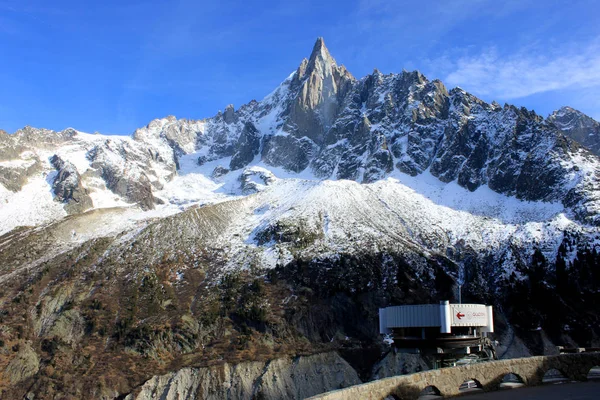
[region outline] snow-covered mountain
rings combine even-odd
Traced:
[[[546,120],[531,112],[508,105],[488,104],[458,88],[448,91],[439,80],[430,81],[418,72],[383,75],[378,71],[357,81],[343,66],[339,67],[319,38],[310,57],[273,92],[260,102],[253,101],[235,110],[231,105],[214,117],[200,121],[178,120],[173,117],[155,120],[129,137],[90,135],[70,129],[60,132],[27,127],[11,135],[0,135],[3,203],[16,203],[27,208],[19,195],[33,190],[42,192],[46,205],[29,213],[32,225],[39,221],[52,221],[63,214],[50,198],[57,195],[47,188],[58,176],[49,158],[55,155],[74,165],[81,177],[76,177],[90,194],[92,201],[82,208],[100,208],[134,203],[146,210],[164,203],[168,205],[206,201],[215,195],[214,186],[248,166],[261,165],[282,175],[315,180],[347,179],[369,184],[396,174],[414,177],[426,172],[446,183],[454,182],[472,192],[483,186],[496,192],[528,201],[561,202],[572,218],[593,224],[597,221],[598,199],[595,195],[597,159],[560,133],[565,132],[582,142],[584,130],[592,138],[599,123],[569,108],[560,109]],[[27,217],[15,207],[12,214],[4,210],[3,232],[28,222]],[[232,187],[222,194],[238,194]],[[58,196],[63,203],[71,201]],[[10,224],[11,217],[20,219]]]
[[[600,155],[600,123],[579,111],[567,106],[565,106],[554,112],[546,119],[553,124],[566,135],[575,140],[586,147],[596,155]]]
[[[153,375],[175,368],[151,363],[167,354],[178,365],[191,365],[199,354],[218,356],[222,342],[252,335],[253,328],[269,335],[269,355],[294,354],[308,342],[314,352],[327,337],[348,336],[366,340],[376,336],[373,309],[393,301],[416,302],[451,296],[457,283],[466,285],[467,296],[506,305],[507,325],[523,320],[521,309],[510,311],[510,291],[530,296],[532,275],[543,260],[545,290],[558,290],[556,260],[570,264],[572,280],[585,253],[593,261],[600,241],[599,161],[595,138],[599,123],[567,107],[545,119],[526,109],[485,102],[457,87],[448,91],[440,80],[430,81],[417,71],[385,75],[378,71],[358,80],[332,58],[322,39],[318,39],[310,56],[268,96],[235,109],[230,105],[213,117],[197,121],[169,117],[155,120],[129,137],[89,134],[70,129],[60,132],[27,127],[11,135],[0,131],[0,255],[1,309],[11,310],[4,318],[9,329],[0,338],[11,346],[25,343],[37,357],[36,371],[0,382],[17,391],[16,383],[29,378],[46,391],[53,378],[40,375],[40,364],[66,369],[69,363],[57,365],[39,346],[56,339],[58,348],[80,349],[103,348],[89,378],[129,372],[127,384],[114,377],[101,397],[112,390],[123,394]],[[99,368],[126,347],[128,363],[143,365],[134,372],[120,364]],[[267,275],[268,288],[261,299],[250,296],[241,282],[263,282]],[[559,322],[574,327],[598,317],[595,311],[583,318],[577,313]],[[0,354],[0,369],[9,368],[15,357]],[[531,323],[543,324],[548,317],[538,308]],[[576,307],[566,291],[560,307]],[[322,313],[316,316],[305,304],[320,304]],[[25,333],[17,331],[22,317],[29,321]],[[360,322],[365,328],[350,327],[343,318]]]

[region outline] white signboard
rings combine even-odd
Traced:
[[[487,318],[487,312],[486,307],[482,305],[456,304],[451,304],[452,314],[452,326],[487,326],[488,319]]]

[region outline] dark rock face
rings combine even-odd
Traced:
[[[307,168],[310,162],[311,157],[316,147],[314,143],[308,138],[304,137],[299,139],[293,136],[272,136],[274,137],[265,138],[262,153],[262,157],[265,162],[273,166],[280,166],[288,170],[295,172],[300,172]]]
[[[81,177],[74,165],[70,162],[62,160],[59,156],[55,155],[50,158],[51,163],[57,171],[57,175],[52,184],[52,189],[55,195],[55,199],[65,204],[64,209],[70,214],[80,213],[93,207],[93,203],[87,190],[83,186],[81,182]]]
[[[489,185],[493,190],[527,200],[542,200],[551,201],[561,197],[559,190],[566,177],[566,172],[562,169],[558,160],[567,156],[561,147],[562,139],[557,132],[544,125],[540,117],[525,110],[519,110],[513,107],[497,108],[479,101],[474,101],[471,95],[455,90],[452,94],[454,107],[460,104],[462,108],[460,113],[453,111],[449,117],[456,123],[445,127],[444,135],[439,142],[436,155],[431,164],[431,173],[444,182],[457,181],[460,185],[472,191],[483,185]],[[464,118],[466,113],[472,118]]]
[[[231,160],[229,169],[234,170],[242,168],[249,164],[259,152],[260,146],[260,133],[252,123],[246,122],[238,140],[236,147],[236,151]]]
[[[600,155],[600,123],[579,111],[569,107],[564,107],[554,112],[548,117],[548,121],[555,125],[557,128],[567,136],[583,145],[596,155]]]
[[[235,111],[233,105],[229,104],[226,108],[224,113],[223,114],[223,119],[226,124],[230,124],[236,122],[237,122],[238,119],[236,115],[235,116]]]
[[[208,157],[204,155],[199,157],[198,158],[197,163],[199,166],[203,166],[205,163],[209,161]]]

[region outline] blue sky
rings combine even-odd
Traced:
[[[231,102],[236,107],[253,99],[261,99],[278,85],[310,52],[315,39],[322,35],[333,56],[359,78],[371,72],[376,67],[385,73],[418,69],[431,79],[441,78],[448,87],[460,86],[487,101],[507,102],[533,109],[544,116],[563,105],[570,105],[600,120],[600,2],[593,0],[527,0],[311,1],[296,2],[242,1],[116,1],[88,2],[65,0],[0,0],[0,129],[12,132],[26,125],[58,130],[70,127],[90,132],[129,134],[153,119],[172,114],[182,118],[198,119],[211,116]]]

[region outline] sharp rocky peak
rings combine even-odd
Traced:
[[[354,78],[346,69],[343,65],[338,66],[336,61],[332,56],[326,46],[322,37],[319,37],[315,43],[311,54],[308,59],[304,59],[298,69],[296,74],[297,80],[302,80],[307,77],[310,77],[314,72],[318,73],[321,77],[331,76],[336,72],[349,78],[354,79]]]
[[[560,121],[562,119],[577,119],[587,124],[596,125],[600,124],[599,122],[593,119],[593,118],[582,112],[569,106],[563,106],[549,115],[548,119],[552,122]]]
[[[310,57],[308,63],[308,71],[311,71],[320,66],[322,67],[328,65],[332,66],[336,65],[336,62],[325,45],[323,38],[318,38],[314,46]]]
[[[323,58],[331,58],[331,56],[326,46],[325,45],[323,37],[319,37],[314,44],[310,59],[313,60],[318,56],[320,56]]]

